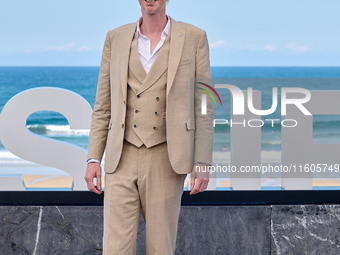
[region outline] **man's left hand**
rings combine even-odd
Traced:
[[[196,194],[200,192],[202,192],[207,188],[209,180],[209,172],[206,165],[198,163],[194,165],[191,175],[191,180],[190,191],[191,189],[190,195]]]

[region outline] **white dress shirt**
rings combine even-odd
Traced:
[[[167,15],[168,20],[166,25],[161,35],[161,38],[153,52],[151,54],[151,40],[140,32],[140,26],[143,22],[143,18],[141,17],[137,23],[137,34],[138,38],[137,45],[140,58],[142,64],[146,73],[148,73],[151,67],[157,56],[160,49],[163,45],[166,38],[169,32],[170,26],[170,19]]]
[[[169,32],[170,26],[170,19],[167,15],[168,20],[166,25],[161,35],[161,38],[159,42],[153,52],[151,54],[151,40],[140,32],[140,25],[143,21],[142,16],[137,22],[137,35],[138,37],[137,46],[141,62],[143,66],[146,73],[148,73],[151,67],[157,56],[160,49],[163,45],[166,38]],[[90,159],[86,162],[89,163],[99,163],[101,162],[97,159]]]

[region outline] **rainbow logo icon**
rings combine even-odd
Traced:
[[[200,82],[196,82],[199,84],[205,86],[212,91],[213,91],[218,98],[221,105],[222,107],[222,102],[220,97],[216,90],[211,86],[205,83]],[[215,104],[216,105],[217,105],[216,101],[212,93],[208,90],[204,88],[198,87],[197,88],[202,90],[206,92],[213,100]]]

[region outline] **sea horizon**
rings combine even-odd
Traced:
[[[67,89],[79,94],[93,107],[95,96],[99,70],[99,66],[0,66],[0,112],[7,102],[15,95],[25,90],[38,87],[57,87]],[[253,78],[252,83],[255,89],[263,90],[263,105],[271,105],[271,88],[262,85],[259,78],[340,78],[340,67],[329,67],[303,66],[299,67],[287,66],[212,66],[212,77],[218,80],[229,79],[246,79]],[[88,131],[71,130],[65,117],[58,113],[52,112],[39,112],[31,115],[27,120],[26,124],[28,129],[35,134],[74,144],[86,150],[88,145]],[[44,167],[42,172],[41,167],[34,163],[25,161],[15,156],[6,150],[0,140],[0,176],[12,173],[19,173],[25,170],[24,178],[27,188],[43,187],[51,184],[54,177],[56,181],[59,177],[66,178],[64,183],[70,184],[69,176],[63,171]],[[274,128],[267,126],[262,128],[262,161],[278,164],[281,160],[281,127],[278,123]],[[230,163],[230,125],[216,125],[214,140],[214,163],[225,164]],[[324,119],[326,118],[316,119],[314,137],[315,141],[340,141],[340,118]],[[215,119],[227,119],[231,116],[229,110],[230,100],[230,94],[219,90],[224,107],[215,107]],[[333,89],[338,85],[333,85],[322,89]],[[49,177],[42,177],[39,173],[48,173]],[[300,87],[307,87],[312,85],[302,83]],[[317,85],[307,89],[321,89]],[[33,174],[36,178],[32,178]]]

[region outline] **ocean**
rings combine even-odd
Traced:
[[[272,87],[273,81],[279,81],[276,86],[292,86],[291,80],[301,87],[311,90],[340,90],[340,83],[338,84],[336,79],[329,83],[320,83],[320,79],[327,78],[340,78],[340,67],[211,67],[213,83],[235,83],[242,89],[252,86],[254,90],[260,90],[262,94],[262,106],[264,110],[270,108],[272,101]],[[67,89],[79,94],[89,102],[92,108],[94,104],[99,67],[0,67],[0,112],[6,103],[15,95],[25,90],[37,87],[57,87]],[[69,129],[67,121],[64,116],[55,112],[42,111],[33,114],[28,118],[26,124],[28,129],[34,133],[77,145],[86,149],[88,145],[88,131],[77,132]],[[314,141],[340,141],[340,116],[314,116]],[[279,155],[281,149],[281,126],[279,122],[273,127],[266,125],[262,128],[262,151],[271,155]],[[218,158],[230,149],[230,125],[216,125],[214,140],[214,157]],[[215,110],[215,119],[230,119],[230,95],[229,91],[217,89],[224,106],[216,105]],[[0,168],[12,164],[28,164],[24,160],[17,158],[6,150],[0,140]],[[271,117],[281,119],[279,108]],[[295,78],[309,78],[299,80]],[[279,156],[274,161],[279,161]]]

